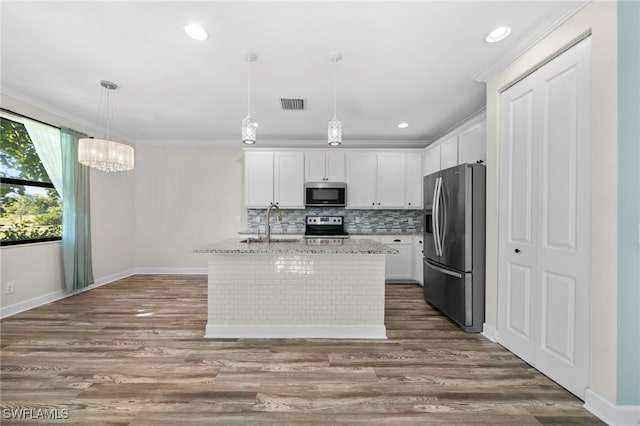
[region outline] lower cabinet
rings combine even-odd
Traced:
[[[386,275],[385,277],[387,281],[400,280],[413,280],[413,237],[404,235],[386,235],[380,237],[380,242],[393,248],[398,250],[398,254],[386,255]]]
[[[423,251],[424,245],[423,236],[413,236],[413,279],[417,281],[420,285],[424,286],[423,277],[423,270],[424,266],[423,259]]]
[[[414,251],[413,236],[409,235],[385,235],[381,236],[373,235],[351,235],[350,238],[357,239],[369,239],[380,242],[393,248],[399,251],[397,254],[390,254],[386,255],[385,272],[385,278],[387,282],[402,281],[414,281]]]

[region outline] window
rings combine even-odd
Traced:
[[[62,176],[60,140],[60,130],[54,127],[3,111],[0,114],[1,139],[0,160],[0,242],[2,246],[57,240],[62,238],[62,209],[61,186]]]

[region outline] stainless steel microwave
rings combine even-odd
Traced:
[[[305,192],[304,196],[305,202],[305,206],[316,207],[342,207],[346,206],[346,183],[328,182],[312,182],[310,183],[306,183],[304,187]]]

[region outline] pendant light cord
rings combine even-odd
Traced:
[[[334,60],[334,100],[333,104],[334,108],[334,114],[333,119],[335,120],[337,116],[336,107],[337,101],[336,103],[337,91],[336,87],[337,85],[337,60]]]
[[[247,58],[248,68],[247,90],[247,95],[248,111],[248,115],[246,116],[250,117],[250,93],[251,67],[251,58]]]

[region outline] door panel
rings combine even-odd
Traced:
[[[471,253],[466,249],[471,247],[470,222],[470,196],[468,189],[471,183],[471,170],[464,164],[441,171],[442,183],[442,204],[443,208],[441,213],[442,239],[442,255],[438,262],[458,271],[471,272]]]
[[[590,39],[586,39],[550,63],[539,70],[539,104],[541,133],[540,144],[542,153],[539,166],[543,185],[537,196],[541,212],[538,223],[541,239],[537,254],[541,280],[537,289],[541,314],[536,333],[536,367],[581,398],[588,383],[589,321],[590,193],[590,108],[591,102]]]
[[[541,160],[543,184],[542,211],[542,244],[546,247],[575,251],[576,223],[576,191],[577,185],[576,164],[577,144],[576,123],[576,67],[573,66],[545,82],[544,96],[542,109],[543,115],[542,149],[543,151]]]
[[[535,282],[534,267],[536,260],[536,236],[534,232],[536,213],[534,208],[536,188],[536,180],[533,166],[536,160],[536,151],[534,145],[536,135],[534,121],[534,91],[529,86],[517,84],[502,94],[501,129],[501,168],[500,172],[499,279],[498,321],[500,343],[531,364],[534,358],[534,330],[535,319],[533,286]]]
[[[587,38],[502,93],[500,117],[500,211],[498,310],[498,337],[502,344],[582,399],[588,382],[589,328],[590,163],[590,120],[591,98],[590,51],[591,39]]]
[[[437,308],[459,324],[463,326],[468,326],[472,325],[472,310],[471,301],[467,296],[471,296],[472,278],[470,273],[464,273],[460,274],[454,271],[444,272],[448,270],[428,261],[424,261],[424,287],[423,289],[425,300]]]
[[[550,355],[556,357],[561,362],[566,363],[569,367],[574,367],[575,353],[575,278],[551,273],[547,271],[543,271],[541,283],[542,287],[542,302],[541,328],[543,332],[541,336],[541,348]]]

